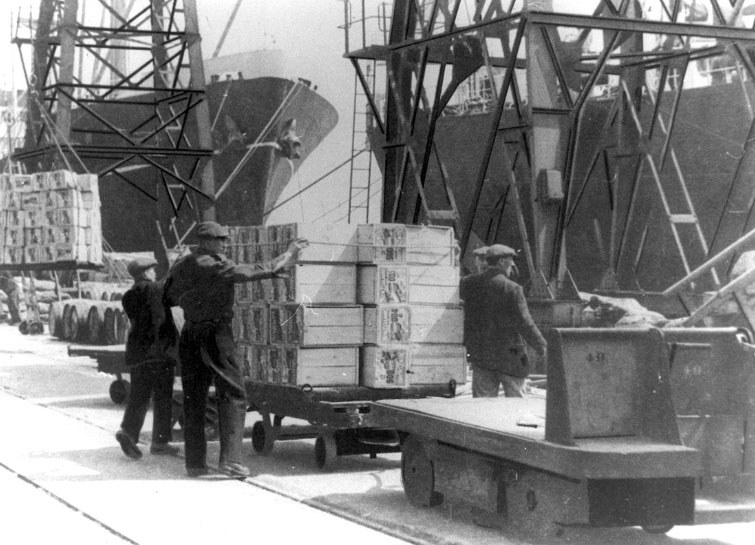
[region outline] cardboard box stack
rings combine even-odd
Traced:
[[[97,175],[79,174],[64,170],[31,174],[3,174],[0,178],[0,231],[2,231],[0,259],[3,264],[52,264],[60,262],[102,263],[102,249],[100,203]]]
[[[462,383],[466,376],[465,352],[462,345],[463,315],[459,302],[459,273],[457,249],[452,230],[438,227],[407,226],[398,224],[349,226],[343,225],[288,224],[259,228],[232,228],[229,254],[236,262],[262,265],[284,252],[292,240],[304,237],[310,245],[301,252],[298,265],[289,270],[287,278],[238,285],[236,292],[235,331],[248,375],[253,380],[285,384],[321,386],[359,385],[377,388],[401,388],[414,385],[445,384],[452,380]]]

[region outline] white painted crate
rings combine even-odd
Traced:
[[[459,305],[459,287],[460,277],[458,267],[392,264],[381,264],[377,265],[357,265],[357,302],[361,304],[383,304],[414,303]]]
[[[369,344],[420,343],[461,343],[463,339],[463,309],[459,306],[403,305],[381,305],[374,307],[364,307],[364,343]]]

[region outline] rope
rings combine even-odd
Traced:
[[[299,191],[273,207],[264,212],[263,213],[263,218],[292,200],[311,188],[315,185],[323,180],[330,175],[350,162],[359,155],[367,150],[367,148],[363,148],[349,158],[344,161]]]

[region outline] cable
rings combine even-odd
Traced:
[[[270,209],[263,212],[263,218],[298,196],[312,187],[336,171],[350,162],[359,155],[367,150],[367,148],[363,148],[355,154],[338,165],[296,193]]]

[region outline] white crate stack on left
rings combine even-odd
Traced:
[[[100,205],[97,175],[79,174],[65,170],[30,174],[16,174],[4,175],[0,184],[2,211],[2,261],[7,264],[39,264],[69,261],[97,264],[102,263],[102,247]]]

